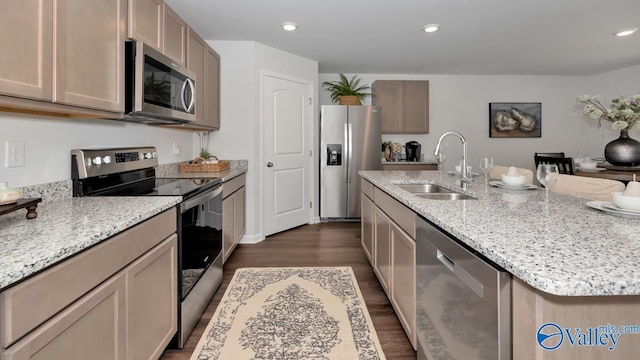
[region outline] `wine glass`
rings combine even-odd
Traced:
[[[442,152],[441,152],[435,157],[438,165],[438,172],[441,176],[443,171],[445,160],[446,162],[446,157],[444,153]]]
[[[537,171],[536,175],[538,180],[545,188],[546,193],[545,198],[545,203],[549,203],[549,187],[556,183],[558,178],[558,168],[556,164],[538,164]]]
[[[491,158],[484,157],[482,158],[481,158],[479,167],[481,171],[484,175],[485,181],[485,185],[489,184],[488,183],[488,176],[493,166],[493,159]]]

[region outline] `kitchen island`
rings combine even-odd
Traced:
[[[512,274],[512,335],[514,359],[589,359],[593,358],[622,359],[633,358],[640,350],[634,334],[622,334],[613,351],[595,341],[590,344],[586,339],[580,345],[576,337],[578,327],[584,331],[604,325],[639,325],[640,320],[640,267],[637,260],[640,254],[640,219],[615,217],[590,208],[585,205],[588,200],[551,193],[549,204],[544,203],[544,190],[507,190],[484,186],[484,181],[480,178],[462,190],[456,178],[433,171],[365,171],[360,173],[365,180],[485,258]],[[473,200],[424,200],[396,185],[411,183],[433,183],[473,197]],[[564,346],[552,351],[543,349],[536,341],[537,330],[546,323],[554,323],[573,336],[564,335]]]

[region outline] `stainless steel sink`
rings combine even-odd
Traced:
[[[475,200],[475,198],[464,194],[453,192],[447,193],[415,193],[416,196],[424,199],[435,200]]]
[[[476,198],[433,184],[399,184],[395,186],[407,191],[419,197],[424,199],[439,200],[457,200],[474,199]]]
[[[409,192],[414,193],[454,193],[454,191],[445,188],[434,184],[399,184],[398,187]]]

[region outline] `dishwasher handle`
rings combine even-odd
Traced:
[[[436,255],[437,259],[455,275],[468,287],[481,298],[484,296],[484,285],[475,278],[461,266],[456,264],[452,259],[439,249],[436,249]]]

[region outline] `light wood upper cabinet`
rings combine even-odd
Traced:
[[[378,80],[373,83],[373,92],[372,105],[382,106],[382,133],[389,134],[423,134],[429,132],[429,81],[407,81],[385,80]]]
[[[164,14],[164,2],[161,0],[128,0],[129,7],[128,12],[128,37],[143,42],[160,52],[164,51],[162,47]]]
[[[4,49],[0,55],[0,94],[46,100],[52,100],[52,48],[53,42],[52,35],[53,23],[52,19],[53,7],[53,2],[48,0],[23,0],[21,1],[12,1],[10,7],[6,4],[0,12],[0,22],[4,30],[0,31],[0,49]]]
[[[164,22],[163,31],[164,35],[163,44],[163,54],[183,66],[186,64],[186,52],[187,26],[186,22],[179,17],[170,7],[165,4],[164,7]]]
[[[195,73],[196,80],[196,119],[194,125],[215,129],[219,129],[220,125],[220,62],[219,55],[212,49],[208,45],[196,32],[189,28],[188,30],[187,51],[187,68]]]
[[[124,49],[127,9],[125,0],[94,0],[89,7],[85,0],[57,0],[55,12],[55,48],[56,57],[54,102],[116,112],[124,112]]]
[[[187,24],[167,5],[161,0],[128,0],[129,15],[128,17],[129,23],[128,34],[129,38],[143,42],[159,51],[177,63],[183,66],[186,64],[186,54]]]

